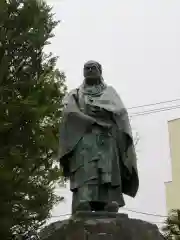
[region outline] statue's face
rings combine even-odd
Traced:
[[[84,65],[84,76],[86,80],[87,78],[89,82],[90,80],[93,84],[93,82],[99,80],[101,76],[101,71],[98,66],[96,62],[90,61]]]

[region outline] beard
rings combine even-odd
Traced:
[[[85,83],[88,85],[98,85],[101,81],[102,80],[98,77],[89,77],[91,76],[85,78]]]

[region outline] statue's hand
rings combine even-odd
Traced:
[[[91,106],[91,109],[93,113],[97,113],[101,111],[101,108],[96,106]]]
[[[90,115],[97,115],[99,112],[100,114],[101,108],[96,106],[90,105],[88,105],[87,110]]]

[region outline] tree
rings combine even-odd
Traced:
[[[163,234],[165,238],[165,239],[170,240],[180,240],[180,210],[178,209],[175,209],[171,210],[165,222],[165,226],[162,228]]]
[[[55,203],[59,200],[53,193],[55,183],[60,178],[61,174],[56,165],[56,157],[58,146],[58,130],[61,117],[62,101],[66,91],[65,80],[65,75],[56,68],[57,57],[44,53],[44,47],[49,44],[49,40],[53,35],[53,30],[59,22],[54,20],[51,8],[43,1],[33,0],[1,0],[0,3],[0,235],[2,239],[11,239],[11,233],[16,232],[23,233],[32,227],[36,229],[49,217],[49,213]]]

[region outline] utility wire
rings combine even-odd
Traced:
[[[145,215],[159,217],[166,218],[169,217],[164,215],[152,213],[144,212],[139,211],[127,208],[122,208],[125,210],[131,212]],[[67,216],[71,216],[70,212],[69,214],[63,214],[55,216],[56,215],[52,216],[50,217],[56,217]]]
[[[180,104],[178,105],[168,106],[164,107],[151,109],[142,111],[134,112],[131,114],[134,115],[141,113],[146,113],[144,114],[149,113],[156,111],[154,112],[168,109],[179,107],[180,105]]]
[[[50,217],[52,218],[58,218],[64,216],[71,216],[71,214],[63,214],[59,215],[55,216],[56,215],[52,216]],[[143,220],[146,221],[147,221],[151,223],[158,224],[164,224],[164,222],[162,221],[155,222],[153,221]],[[144,212],[143,214],[145,214]],[[148,213],[147,215],[149,215]]]
[[[169,217],[164,215],[152,213],[144,212],[139,211],[127,208],[122,208],[125,209],[127,211],[128,211],[140,214],[152,216],[166,218]]]
[[[144,220],[142,221],[146,221],[153,224],[163,224],[166,222],[160,221],[155,222],[153,221]],[[57,216],[52,216],[52,218],[58,218],[62,216],[71,216],[71,214],[65,214]]]
[[[148,113],[151,112],[149,113],[156,111],[167,110],[165,109],[169,110],[168,109],[176,108],[180,106],[180,104],[176,105],[168,106],[164,107],[151,109],[142,111],[134,112],[132,112],[132,114],[147,113]]]
[[[56,218],[64,216],[71,216],[70,212],[69,214],[65,214],[55,215],[51,216],[51,218]]]
[[[131,107],[127,108],[128,110],[140,108],[145,107],[153,106],[163,104],[175,102],[180,101],[180,98],[177,98],[177,99],[162,101],[159,102],[148,104],[136,106]]]
[[[177,106],[166,107],[154,109],[146,111],[141,111],[133,113],[132,113],[129,115],[130,117],[131,118],[139,116],[147,115],[161,112],[172,110],[179,109],[180,107],[180,105],[175,105]]]

